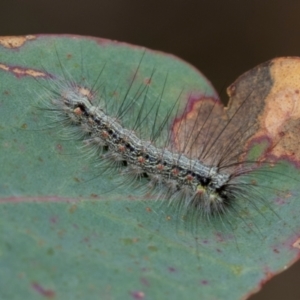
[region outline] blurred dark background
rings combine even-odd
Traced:
[[[175,54],[194,65],[205,74],[221,95],[222,99],[226,102],[225,88],[244,72],[265,61],[278,56],[300,56],[300,0],[294,0],[151,0],[86,0],[82,1],[44,0],[26,0],[21,1],[11,0],[2,0],[0,8],[0,36],[44,33],[70,33],[94,36],[123,41]],[[300,300],[300,262],[287,271],[277,276],[264,286],[262,291],[251,297],[251,300]]]

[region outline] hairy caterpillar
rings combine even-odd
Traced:
[[[132,184],[142,185],[145,197],[162,200],[170,206],[175,207],[180,216],[196,216],[197,220],[202,218],[212,220],[215,216],[223,222],[226,214],[241,217],[241,212],[250,205],[259,212],[259,205],[271,207],[265,200],[265,191],[271,191],[275,194],[281,192],[270,185],[262,183],[268,173],[268,181],[277,180],[281,173],[271,170],[278,159],[289,153],[275,153],[276,147],[284,142],[282,127],[278,135],[268,136],[260,119],[263,101],[272,93],[274,82],[270,69],[272,62],[267,63],[245,75],[228,89],[232,99],[228,107],[224,109],[209,83],[192,82],[185,78],[185,69],[177,73],[177,65],[160,66],[153,53],[137,48],[124,60],[105,59],[106,55],[104,50],[103,59],[93,65],[86,65],[82,45],[73,48],[73,53],[60,48],[54,43],[49,51],[44,52],[43,57],[47,60],[36,63],[40,68],[23,74],[36,78],[36,85],[43,91],[32,95],[40,102],[37,106],[47,111],[60,131],[71,133],[71,139],[80,140],[87,156],[95,159],[95,169],[100,173],[108,169],[114,178],[119,177],[118,189],[123,189]],[[258,148],[250,146],[263,135],[264,142]],[[76,72],[71,72],[68,63]],[[59,73],[50,71],[54,67]],[[249,151],[250,147],[257,150]],[[52,59],[46,58],[51,54]]]
[[[242,95],[240,102],[233,105],[225,116],[221,106],[213,96],[199,95],[193,91],[186,92],[184,84],[173,101],[165,111],[165,116],[161,111],[166,102],[165,97],[168,87],[168,80],[172,75],[167,71],[156,78],[157,66],[152,66],[146,70],[146,76],[142,70],[147,51],[142,50],[133,72],[128,78],[128,83],[125,89],[118,87],[108,88],[109,80],[104,74],[106,70],[106,62],[100,62],[99,73],[94,82],[89,82],[82,69],[79,80],[73,79],[60,60],[60,51],[56,50],[56,57],[61,69],[60,77],[47,76],[50,84],[41,96],[43,102],[54,119],[55,123],[62,124],[62,128],[71,132],[71,137],[82,141],[89,154],[97,160],[96,164],[100,171],[110,169],[117,170],[117,177],[121,177],[120,186],[137,182],[145,187],[145,194],[151,193],[153,198],[161,200],[176,208],[180,215],[191,215],[208,219],[217,215],[221,220],[226,212],[234,212],[239,209],[238,201],[245,202],[256,209],[259,202],[265,204],[263,195],[265,187],[258,185],[255,176],[265,173],[275,177],[270,168],[270,161],[265,162],[273,146],[269,146],[253,159],[247,157],[248,148],[244,144],[254,134],[258,126],[254,117],[256,108],[251,106],[253,102],[264,98],[270,91],[272,79],[266,70],[258,70],[255,79],[257,83],[254,90],[248,83],[237,92],[237,85],[231,85],[228,93]],[[152,87],[157,81],[161,81],[159,94],[152,93]],[[81,68],[85,68],[83,59]],[[187,100],[186,106],[181,105]],[[40,78],[39,83],[43,85]]]

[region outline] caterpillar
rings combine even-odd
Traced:
[[[250,107],[255,99],[266,97],[272,81],[268,73],[258,71],[255,78],[258,82],[254,90],[246,86],[237,93],[235,84],[229,88],[229,93],[242,95],[243,99],[226,116],[222,116],[222,108],[215,98],[208,96],[196,97],[194,92],[184,93],[184,86],[166,110],[165,115],[161,113],[168,84],[169,73],[161,75],[163,84],[159,94],[152,93],[152,84],[157,80],[155,66],[150,68],[146,76],[140,74],[147,51],[142,49],[138,62],[125,90],[115,87],[110,95],[107,79],[102,80],[106,62],[101,64],[95,82],[89,82],[82,74],[79,81],[74,80],[60,61],[59,50],[56,57],[62,71],[62,76],[48,79],[51,86],[46,88],[46,95],[42,94],[42,101],[54,119],[63,128],[71,132],[71,138],[80,139],[90,156],[96,158],[99,170],[105,169],[116,170],[122,186],[133,183],[137,185],[142,182],[146,194],[151,193],[154,197],[175,207],[180,214],[207,218],[217,216],[222,219],[227,212],[235,212],[239,200],[256,207],[258,202],[264,203],[263,190],[254,179],[258,174],[272,174],[269,164],[266,160],[271,148],[265,149],[258,160],[247,158],[247,148],[244,143],[258,129],[249,110],[255,114],[255,107]],[[241,123],[238,116],[246,112]],[[187,97],[187,104],[181,108],[182,102]]]
[[[272,169],[282,157],[291,156],[284,148],[286,128],[279,128],[272,136],[268,131],[273,125],[266,127],[260,119],[265,102],[274,87],[274,77],[270,71],[273,61],[268,62],[244,75],[227,89],[231,99],[227,107],[223,107],[209,82],[193,82],[186,78],[184,68],[178,72],[178,67],[172,65],[174,59],[169,56],[171,62],[165,66],[160,64],[155,54],[141,48],[132,49],[131,56],[125,56],[126,60],[111,60],[103,49],[103,59],[92,65],[86,65],[84,52],[89,50],[88,42],[85,50],[74,38],[73,53],[57,46],[55,42],[39,56],[33,56],[34,62],[40,68],[27,71],[26,76],[32,76],[42,92],[32,93],[39,103],[37,105],[53,119],[54,127],[61,131],[71,133],[68,138],[80,141],[87,156],[96,160],[94,165],[99,174],[107,169],[114,178],[119,178],[118,188],[121,189],[129,185],[142,186],[145,198],[157,200],[175,208],[180,216],[211,220],[216,217],[222,221],[233,214],[242,219],[241,212],[249,205],[260,213],[260,205],[272,207],[265,199],[265,192],[270,191],[277,195],[281,192],[269,184],[276,181],[283,174]],[[259,140],[263,141],[258,147],[252,146]],[[77,72],[71,72],[68,63]],[[60,70],[60,75],[50,69]]]

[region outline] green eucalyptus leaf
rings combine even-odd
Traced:
[[[250,205],[241,199],[237,210],[221,218],[189,223],[173,206],[163,206],[134,185],[128,183],[114,170],[104,172],[90,156],[83,153],[80,139],[62,139],[63,124],[49,118],[39,106],[52,92],[57,92],[67,82],[90,89],[96,86],[102,92],[101,97],[106,97],[112,113],[116,102],[118,106],[129,92],[129,99],[138,99],[137,94],[151,82],[151,88],[144,93],[149,99],[146,104],[151,108],[151,98],[164,98],[158,114],[153,113],[161,123],[172,107],[171,119],[181,114],[192,119],[201,112],[194,98],[217,101],[217,95],[210,83],[193,67],[173,56],[125,44],[102,39],[73,36],[29,36],[25,38],[1,39],[0,54],[0,235],[0,299],[40,299],[44,297],[62,299],[243,299],[274,274],[286,269],[299,255],[298,247],[293,247],[299,235],[300,226],[298,218],[300,214],[297,157],[278,155],[272,172],[258,172],[255,181],[269,188],[261,190],[264,200]],[[266,139],[252,139],[249,156],[259,157],[265,148]],[[252,73],[234,83],[242,100],[247,93],[243,82],[258,75]],[[266,98],[272,90],[275,81],[270,80],[270,89],[256,92]],[[128,115],[128,124],[137,119],[138,108]],[[265,107],[261,107],[254,113],[256,120]],[[251,138],[262,128],[256,125]],[[184,109],[187,102],[190,106],[189,115]],[[263,65],[265,69],[269,72],[270,65]],[[177,135],[184,140],[184,132]],[[218,109],[224,110],[218,101]],[[235,108],[235,101],[229,110]],[[240,120],[246,117],[241,113]]]

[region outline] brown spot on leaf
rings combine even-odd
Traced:
[[[17,75],[19,76],[17,77],[28,75],[26,76],[39,77],[45,77],[46,75],[45,73],[35,70],[31,69],[27,69],[17,68],[18,67],[12,69],[12,71]]]
[[[3,64],[0,64],[0,69],[4,70],[5,71],[9,71],[9,67]]]
[[[300,238],[298,239],[293,243],[293,247],[296,248],[300,249]]]
[[[271,138],[273,145],[272,154],[278,157],[283,156],[287,156],[297,160],[300,159],[299,139],[300,121],[300,97],[299,93],[300,83],[300,59],[298,58],[287,57],[274,59],[270,70],[273,80],[273,86],[265,101],[266,106],[260,117],[260,124],[261,132],[256,133],[267,135]]]
[[[150,245],[149,244],[148,249],[151,251],[156,252],[158,250],[156,246]]]
[[[131,292],[131,295],[133,299],[137,300],[141,300],[145,298],[145,296],[144,292],[140,291],[135,291]]]
[[[57,223],[58,221],[58,217],[57,216],[53,216],[50,218],[50,222],[53,224]]]
[[[142,277],[140,280],[142,284],[146,286],[150,286],[150,284],[148,280],[146,278]]]
[[[72,213],[73,213],[77,210],[77,206],[78,205],[74,204],[70,206],[72,207],[69,208],[69,212]]]
[[[190,157],[200,159],[208,164],[214,163],[219,160],[225,165],[238,160],[242,160],[248,148],[254,143],[265,141],[265,148],[259,159],[263,160],[267,157],[279,158],[286,157],[295,160],[300,161],[299,135],[300,129],[300,58],[292,57],[284,57],[271,60],[256,67],[240,76],[227,90],[230,99],[226,108],[216,98],[200,97],[196,100],[188,99],[188,108],[181,117],[176,119],[173,125],[173,142],[176,149],[183,152]]]
[[[48,76],[46,73],[36,70],[22,67],[10,66],[2,64],[0,64],[0,69],[2,69],[4,71],[13,73],[17,78],[24,77],[22,76],[40,77],[44,77]]]
[[[28,36],[10,36],[0,37],[0,45],[1,45],[7,48],[18,48],[22,46],[23,44],[29,40],[31,40],[35,39],[35,36],[31,35],[26,35]]]
[[[97,194],[92,194],[94,193],[90,194],[90,197],[96,199],[99,197]]]
[[[55,296],[55,292],[53,290],[47,289],[46,289],[39,284],[40,283],[35,282],[34,281],[31,285],[33,289],[41,295],[48,298],[53,298]]]
[[[59,151],[57,152],[62,152],[63,150],[63,148],[61,144],[57,144],[56,147],[56,149]]]

